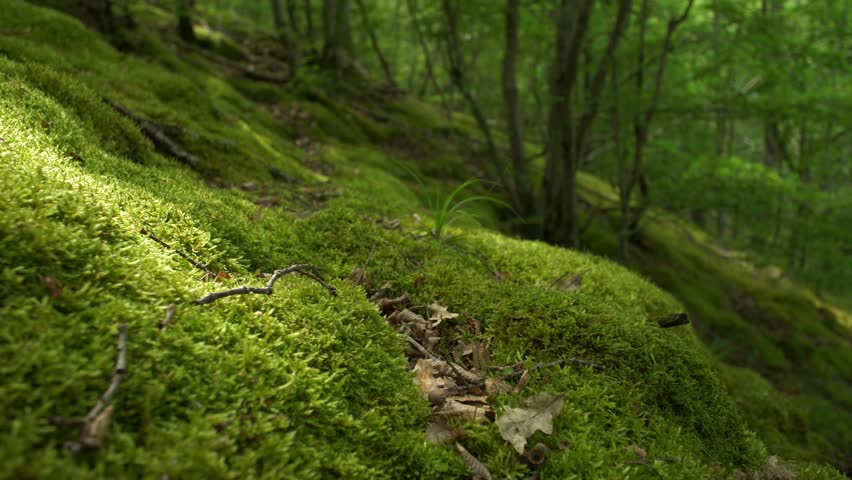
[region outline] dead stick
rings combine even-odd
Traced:
[[[115,395],[126,373],[126,355],[128,336],[128,328],[126,324],[120,324],[119,329],[118,352],[116,364],[111,382],[107,389],[101,396],[96,404],[86,416],[87,422],[91,421],[103,411],[111,401]]]
[[[147,236],[167,249],[171,250],[178,254],[178,255],[186,260],[194,266],[209,275],[216,276],[208,268],[199,262],[191,258],[185,254],[181,251],[173,247],[145,229],[144,228],[140,230],[140,233]]]
[[[403,334],[404,338],[419,352],[425,357],[447,364],[457,378],[461,379],[466,385],[470,386],[471,382],[460,372],[452,362],[445,361],[440,357],[427,349],[414,338],[407,334]]]
[[[158,123],[144,118],[136,114],[124,106],[103,97],[103,101],[109,105],[118,112],[133,121],[142,132],[147,137],[151,140],[157,150],[162,153],[170,156],[194,168],[198,167],[200,163],[198,158],[184,150],[167,135],[165,131],[175,127],[171,126],[164,126]]]
[[[298,273],[311,279],[321,284],[333,296],[337,295],[336,289],[325,282],[319,274],[318,268],[309,264],[296,264],[284,269],[276,270],[272,276],[264,287],[259,287],[243,286],[223,291],[209,293],[192,303],[196,305],[204,305],[229,296],[252,293],[270,295],[273,293],[273,287],[276,281],[284,275],[290,273]]]
[[[552,288],[561,280],[571,272],[569,271],[567,271],[564,273],[550,284],[548,288]]]
[[[175,313],[175,306],[173,303],[168,306],[165,317],[162,321],[159,322],[158,326],[159,330],[165,328],[170,322]]]

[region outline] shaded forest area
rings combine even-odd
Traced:
[[[453,112],[470,112],[485,143],[467,168],[494,183],[512,208],[507,217],[518,234],[562,245],[579,246],[587,208],[577,194],[577,171],[591,171],[609,182],[619,193],[619,207],[611,213],[619,239],[619,257],[627,259],[648,209],[660,207],[689,217],[725,245],[751,252],[755,263],[778,266],[777,276],[806,281],[817,290],[849,298],[852,281],[852,167],[850,163],[850,63],[849,4],[845,1],[802,2],[785,0],[680,2],[642,0],[609,2],[489,1],[285,1],[255,2],[190,0],[177,3],[180,38],[189,45],[217,41],[198,37],[192,29],[194,10],[203,11],[213,23],[237,14],[253,20],[258,28],[275,29],[283,46],[287,70],[268,74],[299,77],[299,71],[320,66],[383,80],[390,91],[403,91]],[[116,36],[134,23],[124,2],[80,2],[69,9],[101,31]],[[74,2],[41,2],[60,5]]]
[[[538,478],[841,478],[852,470],[852,135],[852,36],[848,31],[850,0],[55,0],[7,0],[10,15],[0,21],[1,154],[13,159],[0,179],[13,200],[0,211],[1,316],[28,324],[26,328],[3,327],[3,412],[30,412],[6,415],[2,477],[42,477],[73,469],[78,474],[197,475],[281,478]],[[526,417],[549,418],[530,427]],[[34,339],[46,347],[29,354]]]

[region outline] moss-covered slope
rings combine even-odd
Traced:
[[[427,108],[405,99],[354,102],[317,74],[283,89],[227,75],[196,53],[177,53],[154,37],[138,33],[135,55],[119,53],[71,17],[19,1],[5,1],[0,26],[0,272],[0,478],[462,478],[470,474],[450,446],[427,443],[423,434],[430,411],[407,370],[405,343],[347,276],[363,265],[373,287],[392,281],[394,293],[409,292],[417,305],[435,301],[480,320],[495,365],[549,361],[577,356],[608,365],[605,373],[570,365],[534,375],[524,392],[494,397],[495,406],[514,406],[539,390],[565,394],[566,405],[550,436],[534,436],[553,450],[539,471],[541,478],[646,478],[654,472],[624,462],[635,459],[635,444],[652,456],[677,459],[654,466],[665,478],[710,479],[738,470],[761,469],[770,453],[747,426],[716,372],[715,360],[689,327],[662,331],[654,320],[684,308],[670,296],[622,267],[590,255],[508,238],[480,227],[456,228],[445,242],[412,234],[427,231],[432,220],[397,165],[433,151],[433,164],[463,166],[459,147],[448,141],[470,127],[463,121],[446,122]],[[129,325],[128,375],[118,392],[109,432],[100,448],[83,456],[67,455],[62,444],[77,437],[75,429],[50,423],[53,416],[84,416],[108,384],[115,357],[116,327]],[[147,117],[182,127],[181,144],[203,162],[197,171],[159,155],[130,121],[102,102],[104,96]],[[234,296],[203,307],[190,304],[208,292],[245,284],[262,285],[256,275],[296,263],[317,265],[338,291],[336,298],[308,278],[284,277],[271,295]],[[466,426],[465,446],[488,466],[495,478],[524,478],[530,474],[492,424]],[[547,286],[566,271],[583,275],[582,289],[568,294]],[[230,275],[220,283],[212,282],[174,250]],[[803,463],[800,478],[841,478],[831,468]],[[168,15],[151,7],[138,7],[138,17],[153,23]],[[177,307],[168,327],[158,328],[170,303]],[[139,232],[143,229],[173,246],[168,249]],[[400,218],[402,229],[387,228],[387,217]]]

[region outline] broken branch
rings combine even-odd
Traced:
[[[103,98],[102,100],[118,112],[133,121],[142,132],[146,136],[151,140],[157,150],[161,153],[172,157],[194,168],[198,167],[200,162],[198,158],[184,150],[172,140],[166,132],[174,133],[180,130],[180,127],[163,124],[144,118],[135,113],[119,103]]]
[[[165,317],[163,320],[158,323],[158,328],[161,329],[165,328],[170,322],[175,313],[175,306],[173,303],[168,306]]]
[[[329,291],[332,296],[337,296],[336,289],[325,282],[321,276],[317,267],[309,264],[296,264],[284,269],[276,270],[272,276],[264,287],[258,287],[244,286],[218,292],[210,292],[192,303],[196,305],[204,305],[229,296],[252,293],[270,295],[273,293],[273,287],[276,281],[284,275],[291,273],[298,273],[317,282]]]

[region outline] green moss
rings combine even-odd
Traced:
[[[543,391],[565,393],[566,407],[550,436],[533,436],[553,450],[539,474],[549,478],[644,478],[648,473],[626,464],[629,445],[639,445],[652,456],[679,458],[657,467],[666,479],[712,478],[715,462],[726,471],[760,468],[769,454],[744,421],[768,412],[784,418],[757,430],[794,459],[818,459],[800,444],[809,429],[838,421],[831,404],[771,403],[760,392],[772,392],[758,376],[717,376],[715,358],[689,327],[664,331],[655,324],[659,317],[684,310],[682,304],[647,281],[600,257],[506,237],[485,228],[459,223],[442,242],[421,235],[433,222],[403,164],[427,175],[443,164],[459,166],[441,179],[464,175],[461,147],[447,144],[456,136],[472,137],[475,127],[466,116],[447,121],[426,106],[409,100],[359,100],[358,88],[309,72],[290,93],[222,77],[200,57],[169,54],[154,36],[139,38],[146,60],[119,54],[77,22],[51,11],[14,1],[0,21],[0,29],[33,26],[27,42],[0,36],[0,185],[7,201],[0,203],[0,429],[0,478],[80,477],[399,478],[466,478],[466,467],[451,448],[422,440],[429,409],[407,371],[404,343],[357,287],[345,280],[354,268],[366,266],[369,289],[392,281],[395,293],[410,292],[416,305],[434,301],[481,320],[495,366],[580,357],[608,365],[605,373],[573,365],[536,372],[523,394],[493,398],[496,407],[519,406],[524,396]],[[77,432],[49,424],[50,417],[83,415],[109,382],[118,322],[130,325],[129,373],[116,398],[116,412],[103,448],[83,460],[63,454],[62,445]],[[100,102],[100,94],[123,103],[146,117],[186,128],[179,142],[203,161],[197,172],[157,155],[131,123]],[[334,298],[312,281],[297,276],[281,279],[272,296],[236,296],[200,308],[189,303],[207,292],[237,285],[261,283],[256,274],[303,261],[318,265],[341,294]],[[528,475],[493,424],[465,425],[467,448],[487,464],[495,478],[522,478]],[[806,297],[792,296],[795,313],[783,314],[786,297],[749,289],[760,310],[786,324],[810,312]],[[138,232],[143,228],[216,271],[230,272],[225,284],[205,283],[193,265]],[[686,306],[699,305],[709,319],[729,301],[729,289],[709,297],[695,294]],[[569,294],[548,287],[564,273],[583,275],[582,288]],[[680,252],[689,274],[715,275],[700,255]],[[731,382],[749,383],[755,404],[739,405],[745,397],[725,393]],[[805,464],[802,478],[831,478],[831,470]],[[178,305],[172,324],[162,331],[156,327],[169,303]],[[780,351],[783,359],[811,353],[804,342]],[[149,9],[139,18],[154,23],[168,20],[161,11]],[[294,184],[271,179],[270,166],[294,177]],[[449,333],[435,350],[445,355],[458,339]],[[740,318],[728,318],[730,332],[750,331]],[[309,118],[285,119],[280,113],[296,106]],[[400,218],[401,229],[389,229],[381,217]],[[497,214],[483,209],[484,224],[497,225]],[[843,367],[826,359],[819,367],[824,373]],[[829,328],[802,329],[801,335],[825,335]],[[317,149],[294,144],[307,137]],[[665,269],[673,285],[682,277]],[[409,130],[401,144],[390,140]]]

